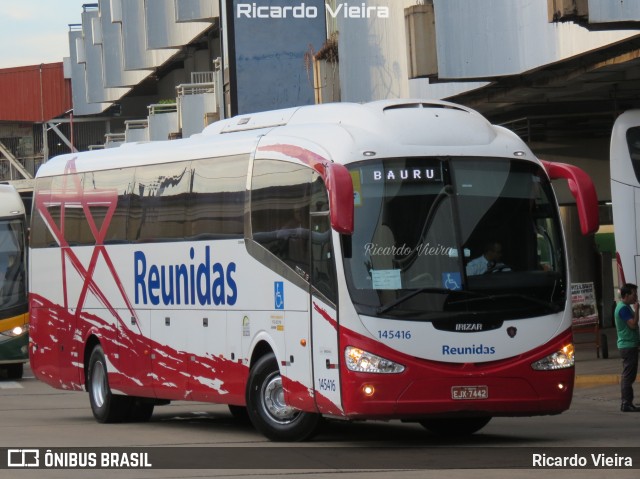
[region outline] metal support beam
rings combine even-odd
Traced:
[[[78,151],[66,137],[59,129],[56,124],[50,122],[46,124],[49,126],[49,129],[52,129],[62,140],[71,150],[72,152],[76,152]]]
[[[0,141],[0,152],[22,176],[26,179],[32,179],[33,177],[22,165],[6,146]]]
[[[48,132],[46,123],[42,123],[43,139],[43,162],[47,162],[49,158],[48,139]]]

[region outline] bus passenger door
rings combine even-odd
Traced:
[[[311,297],[312,349],[315,397],[318,411],[323,414],[336,415],[342,415],[342,411],[339,373],[340,355],[338,339],[337,289],[333,251],[331,244],[332,231],[330,225],[328,209],[324,210],[318,202],[315,207],[321,211],[311,212]]]

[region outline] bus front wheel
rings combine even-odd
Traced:
[[[420,421],[421,425],[428,430],[436,434],[447,437],[455,437],[468,436],[478,431],[488,424],[492,417],[465,417],[463,418],[433,418]]]
[[[103,423],[121,422],[125,419],[130,410],[130,402],[128,397],[115,395],[111,391],[108,382],[106,359],[102,347],[98,344],[92,351],[89,362],[87,381],[87,387],[89,394],[92,411],[95,418],[98,422]]]
[[[302,441],[312,436],[317,429],[320,419],[318,414],[303,412],[289,406],[284,402],[284,390],[282,384],[282,380],[275,355],[271,353],[260,358],[251,369],[246,394],[247,412],[254,427],[270,439],[276,441]]]
[[[8,379],[22,379],[24,372],[24,366],[21,362],[16,364],[9,364],[4,366],[6,373]]]

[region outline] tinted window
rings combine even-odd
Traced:
[[[128,233],[130,241],[157,241],[183,239],[185,235],[185,230],[187,203],[190,186],[190,176],[189,163],[164,164],[136,168],[135,181],[130,209],[130,228]]]
[[[637,181],[640,181],[640,127],[632,127],[627,130],[626,136],[630,157]]]
[[[330,221],[328,195],[323,181],[315,172],[312,186],[311,205],[311,224],[312,282],[316,289],[335,304],[337,296],[337,288],[335,268],[331,239],[332,233]]]
[[[73,246],[95,244],[95,238],[87,221],[83,207],[83,200],[82,191],[84,183],[84,174],[72,174],[65,176],[44,179],[38,181],[36,193],[39,198],[39,202],[35,204],[36,209],[33,216],[32,247],[58,246],[59,240]]]
[[[32,247],[50,247],[59,245],[53,233],[60,234],[71,246],[96,244],[96,240],[106,243],[167,241],[172,240],[243,237],[246,178],[249,158],[245,156],[237,156],[121,169],[97,171],[80,174],[38,179],[31,237]],[[59,233],[64,219],[64,233]]]
[[[254,164],[252,181],[251,206],[251,222],[253,239],[264,247],[303,277],[309,280],[309,209],[311,193],[312,170],[306,166],[286,162],[266,160],[257,160]]]
[[[24,234],[24,219],[0,220],[0,309],[5,310],[25,302],[26,300],[26,283],[25,279],[24,250],[25,241]]]
[[[347,283],[353,300],[363,313],[415,319],[434,319],[471,317],[504,318],[529,317],[560,311],[566,299],[564,253],[560,226],[552,190],[544,171],[535,163],[488,158],[459,158],[449,159],[427,158],[393,158],[349,165],[354,183],[354,232],[345,243],[345,266]]]
[[[51,195],[51,188],[52,178],[41,178],[37,180],[34,195],[38,200],[33,202],[32,223],[30,234],[30,246],[34,248],[49,247],[57,246],[57,244],[46,223],[50,221],[48,217],[50,208],[48,206]],[[57,218],[60,213],[56,213]]]
[[[244,156],[236,156],[193,161],[191,166],[192,172],[192,191],[189,201],[189,212],[186,235],[195,239],[213,237],[243,237],[244,233],[243,219],[247,169],[249,158]]]
[[[84,208],[85,206],[85,198],[80,196],[79,192],[81,192],[84,186],[84,174],[73,174],[66,177],[66,185],[64,185],[64,191],[77,196],[74,198],[63,199],[65,207],[62,212],[64,220],[63,234],[70,246],[74,246],[91,245],[95,244],[95,238],[92,232],[86,217]]]
[[[124,242],[127,236],[126,234],[130,200],[133,187],[135,168],[110,170],[85,173],[84,190],[92,220],[99,236],[104,243]]]

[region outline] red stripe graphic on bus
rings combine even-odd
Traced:
[[[104,189],[84,190],[76,171],[75,158],[66,164],[62,187],[58,190],[53,189],[48,193],[44,192],[35,198],[35,205],[38,212],[42,217],[60,247],[62,264],[64,297],[64,307],[68,308],[68,297],[66,275],[66,258],[70,261],[72,266],[84,281],[78,301],[75,307],[76,316],[82,312],[87,293],[89,289],[112,314],[121,320],[115,309],[100,290],[93,277],[99,256],[102,256],[130,313],[135,317],[136,315],[110,257],[104,245],[104,239],[111,222],[117,204],[118,194],[117,189]],[[82,208],[95,241],[95,245],[88,267],[84,267],[78,257],[70,247],[65,237],[65,220],[66,208]],[[107,211],[99,229],[91,211],[92,207],[106,207]],[[59,206],[59,224],[57,224],[48,208]],[[67,184],[70,177],[73,184]]]
[[[81,390],[85,379],[77,376],[75,365],[81,366],[75,356],[78,352],[82,352],[87,339],[92,333],[98,333],[110,363],[109,378],[111,387],[120,392],[135,395],[155,396],[167,399],[185,399],[240,404],[244,404],[245,388],[249,368],[243,364],[213,355],[197,356],[192,360],[193,354],[186,351],[178,351],[122,326],[118,327],[97,315],[85,312],[75,316],[64,308],[34,294],[31,299],[35,316],[45,314],[49,324],[47,328],[59,331],[57,336],[34,333],[38,338],[38,348],[33,354],[34,365],[42,375],[51,378],[57,376],[47,372],[48,365],[70,372],[55,381],[55,385],[64,389]],[[58,354],[58,363],[49,360],[44,361],[42,356]],[[181,389],[173,386],[184,382],[187,378],[187,388]],[[64,329],[64,325],[74,324],[75,319],[75,330]],[[60,348],[60,344],[73,344],[73,347]],[[47,323],[35,320],[35,325]],[[152,361],[150,354],[155,354],[156,360]]]
[[[283,154],[299,160],[315,169],[323,178],[325,174],[325,166],[328,162],[327,159],[307,149],[294,145],[278,144],[274,145],[262,146],[257,149],[260,151],[266,151],[282,153]]]
[[[132,395],[224,403],[245,404],[245,387],[250,369],[241,363],[210,354],[193,356],[190,352],[176,350],[126,328],[119,330],[112,324],[96,315],[84,312],[77,317],[63,308],[38,295],[32,295],[33,313],[36,317],[35,325],[48,323],[47,328],[59,331],[59,335],[46,335],[36,331],[32,332],[39,338],[37,350],[32,353],[33,368],[51,385],[68,390],[83,390],[84,378],[77,375],[83,373],[76,357],[79,351],[83,351],[86,340],[93,332],[98,332],[111,363],[109,381],[117,391]],[[307,411],[315,410],[313,390],[296,381],[283,377],[283,383],[292,406]],[[315,399],[324,413],[342,415],[341,411],[324,396],[315,391]],[[171,386],[183,382],[185,376],[188,381],[187,389],[179,389]],[[152,352],[163,359],[151,362],[148,355]],[[72,324],[78,318],[75,330],[69,330],[63,325]],[[45,315],[47,321],[36,320],[38,315]],[[73,347],[60,348],[60,344],[73,344]],[[58,361],[51,361],[52,355],[58,355]]]
[[[325,309],[324,309],[314,302],[313,305],[314,310],[318,312],[336,331],[338,330],[338,326],[337,321],[330,316]]]

